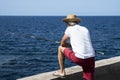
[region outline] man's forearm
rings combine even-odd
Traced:
[[[67,43],[68,38],[70,38],[66,35],[64,35],[61,41],[60,45],[64,47],[70,47],[70,45],[71,44]]]

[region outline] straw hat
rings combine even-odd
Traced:
[[[62,20],[67,23],[67,22],[74,21],[78,23],[82,20],[80,18],[76,18],[78,17],[74,14],[68,14],[70,15],[66,15],[68,16]]]

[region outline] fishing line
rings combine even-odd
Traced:
[[[59,44],[60,42],[56,40],[52,40],[38,36],[33,35],[29,34],[18,34],[13,32],[9,32],[8,34],[20,36],[27,38],[32,38],[33,39],[46,41],[57,43]]]

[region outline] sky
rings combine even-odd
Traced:
[[[27,16],[25,15],[30,16],[43,16],[41,15],[45,16],[47,15],[50,16],[64,16],[68,14],[75,14],[81,16],[120,16],[120,0],[0,0],[0,16],[3,15],[18,15]]]

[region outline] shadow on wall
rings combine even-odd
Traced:
[[[120,80],[120,62],[116,63],[110,65],[99,67],[95,69],[95,80]],[[79,72],[77,73],[65,76],[64,78],[60,78],[59,76],[59,78],[51,79],[52,80],[83,80],[82,76],[82,72]]]

